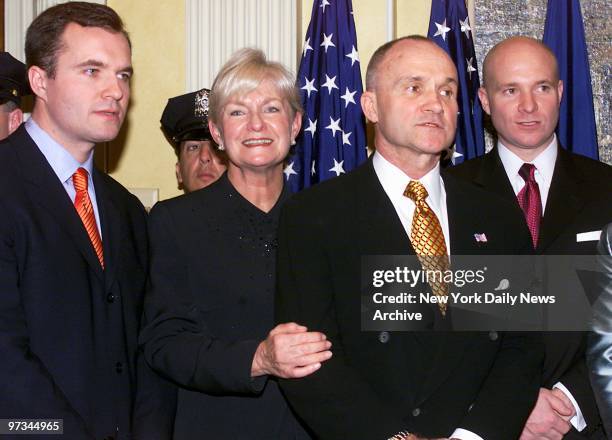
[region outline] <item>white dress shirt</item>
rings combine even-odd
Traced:
[[[384,158],[379,152],[375,152],[373,158],[373,166],[376,174],[385,192],[391,201],[404,228],[409,240],[414,212],[416,206],[413,200],[403,195],[408,183],[412,180],[418,180],[424,186],[428,193],[426,201],[437,217],[441,225],[445,240],[448,254],[450,252],[449,227],[446,200],[446,195],[443,181],[440,175],[440,167],[439,163],[430,171],[420,179],[412,179],[408,176],[400,169]]]
[[[534,175],[535,179],[538,184],[541,198],[542,208],[542,216],[545,212],[545,208],[554,170],[557,154],[558,145],[556,136],[555,134],[550,144],[531,162],[536,168]],[[498,153],[514,192],[516,196],[524,186],[525,182],[518,172],[524,162],[519,157],[500,142],[497,143]],[[569,390],[561,383],[561,382],[557,382],[553,387],[562,391],[571,402],[577,414],[569,421],[578,431],[582,431],[586,426],[586,422],[577,402]]]
[[[373,158],[373,166],[378,179],[387,195],[391,201],[402,224],[409,240],[414,212],[416,205],[411,199],[403,195],[408,183],[412,180],[418,180],[424,186],[428,193],[426,201],[437,217],[441,225],[445,240],[448,254],[450,255],[449,226],[444,183],[440,175],[440,167],[439,163],[420,179],[412,179],[382,156],[379,152],[375,152]],[[450,437],[462,440],[485,440],[474,433],[465,429],[457,428]]]
[[[553,175],[557,154],[557,141],[555,135],[549,145],[531,162],[536,168],[534,176],[539,188],[542,206],[542,215],[544,215],[546,203]],[[521,167],[525,162],[500,142],[498,142],[498,153],[516,196],[524,186],[526,181],[518,174]]]
[[[73,204],[76,197],[76,191],[74,187],[72,177],[80,166],[88,171],[88,193],[91,200],[100,237],[102,238],[102,232],[95,191],[92,177],[93,165],[93,149],[85,162],[80,164],[63,146],[58,143],[47,133],[30,117],[24,124],[26,130],[44,156],[65,189]]]

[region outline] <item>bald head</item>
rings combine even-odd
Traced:
[[[496,69],[494,67],[498,65],[500,60],[505,60],[519,58],[531,58],[534,63],[544,63],[551,67],[554,75],[553,80],[559,80],[559,73],[557,60],[553,52],[544,44],[540,41],[529,37],[521,36],[515,36],[502,41],[495,45],[488,53],[485,58],[483,65],[483,83],[484,87],[488,87],[491,82],[495,80],[495,73]]]
[[[439,52],[441,56],[446,56],[451,64],[453,62],[444,51],[436,44],[432,40],[420,35],[409,35],[388,42],[378,48],[372,56],[368,65],[366,73],[366,90],[375,90],[377,74],[386,59],[388,54],[399,45],[405,45],[410,43],[414,43],[414,45],[427,45],[431,46],[431,50],[435,52]]]
[[[554,54],[539,41],[525,37],[513,37],[498,44],[489,52],[484,63],[484,87],[480,88],[478,93],[484,111],[490,115],[500,143],[526,162],[531,161],[547,148],[552,142],[559,115],[559,108],[563,93],[563,84],[559,77],[558,67]]]

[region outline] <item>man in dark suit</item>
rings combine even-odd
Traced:
[[[530,229],[533,245],[537,254],[560,255],[594,255],[602,227],[612,220],[612,167],[569,152],[559,145],[555,134],[563,88],[554,54],[539,41],[524,37],[513,37],[498,44],[488,54],[484,63],[484,86],[478,91],[484,110],[490,115],[498,136],[497,146],[485,156],[467,161],[450,172],[514,203],[507,214],[525,219],[523,223]],[[522,435],[521,439],[558,438],[574,439],[605,438],[585,365],[585,333],[553,332],[545,334],[546,355],[540,396]],[[529,207],[529,199],[535,202]]]
[[[36,98],[32,118],[0,145],[0,295],[0,413],[3,419],[62,419],[64,437],[71,439],[168,438],[172,421],[165,409],[173,400],[163,398],[160,380],[148,369],[137,347],[147,263],[146,214],[141,204],[118,183],[93,167],[94,144],[114,139],[124,120],[130,95],[131,47],[120,17],[110,8],[96,4],[75,2],[57,5],[38,16],[27,31],[26,46],[29,80]]]
[[[292,406],[321,439],[403,439],[451,437],[459,439],[514,440],[518,436],[536,398],[541,354],[538,336],[491,331],[475,333],[427,332],[370,332],[361,330],[361,257],[368,255],[414,255],[421,244],[420,221],[426,214],[429,225],[435,225],[436,247],[445,249],[435,256],[489,253],[519,252],[530,245],[527,234],[524,240],[506,234],[518,227],[501,215],[506,203],[450,176],[440,176],[439,156],[451,143],[455,134],[457,109],[457,71],[447,54],[427,38],[412,36],[389,42],[375,52],[367,69],[366,90],[360,100],[366,117],[375,124],[375,152],[373,158],[350,174],[328,181],[295,196],[284,208],[279,229],[277,320],[294,320],[326,334],[332,343],[333,356],[314,374],[301,380],[280,382]],[[429,327],[446,328],[454,309],[444,310],[432,307]],[[409,191],[415,186],[426,190],[425,201]]]

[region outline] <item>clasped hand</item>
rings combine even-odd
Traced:
[[[314,372],[320,368],[322,362],[329,359],[332,355],[330,349],[331,343],[322,332],[309,332],[306,327],[295,323],[282,323],[272,329],[265,340],[260,343],[254,355],[251,372],[251,376],[272,375],[282,378],[298,378],[306,376]]]
[[[520,438],[520,440],[560,440],[571,428],[569,421],[575,414],[575,410],[570,400],[561,390],[557,389],[552,390],[541,388],[537,402],[528,419]]]

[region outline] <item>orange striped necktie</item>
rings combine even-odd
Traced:
[[[74,204],[78,214],[81,219],[102,267],[104,269],[103,248],[101,238],[97,226],[92,203],[88,193],[88,171],[81,167],[72,175],[73,184],[76,192]]]
[[[410,181],[405,190],[403,195],[414,201],[415,207],[410,236],[411,243],[424,270],[444,273],[450,266],[445,240],[439,220],[426,201],[428,193],[425,187],[419,181]],[[429,282],[433,292],[439,298],[448,298],[448,286],[443,280],[443,276],[434,276]],[[439,301],[438,305],[443,317],[446,313],[447,304]]]

